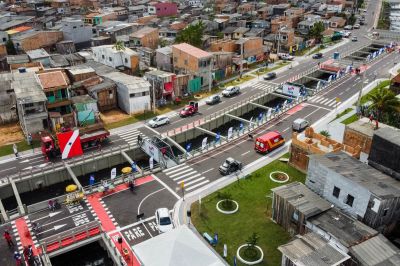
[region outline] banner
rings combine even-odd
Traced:
[[[95,180],[94,175],[90,175],[89,181],[89,185],[92,186],[95,182]]]
[[[111,173],[111,180],[115,179],[117,174],[117,172],[116,168],[112,168]]]
[[[57,136],[58,141],[60,149],[62,155],[61,156],[62,159],[73,158],[71,157],[79,156],[83,154],[82,146],[80,141],[79,130],[73,130],[75,131],[70,131],[62,133],[58,133]]]
[[[230,127],[228,130],[228,134],[227,138],[230,139],[231,139],[233,132],[233,127]]]
[[[132,172],[136,172],[137,168],[136,170],[136,163],[133,161],[131,165],[132,171]]]
[[[154,161],[153,157],[150,157],[149,162],[149,166],[151,171],[154,167]]]
[[[209,138],[205,137],[202,141],[202,150],[206,149],[207,145],[207,139]]]
[[[186,146],[186,150],[188,153],[191,149],[191,143],[188,143]]]
[[[298,97],[300,94],[300,86],[297,86],[293,84],[285,83],[282,87],[282,92],[285,94],[294,96]]]
[[[215,137],[215,141],[217,144],[220,140],[220,136],[221,138],[220,132],[217,132],[216,136]]]
[[[333,75],[330,75],[327,82],[330,83],[332,81]]]
[[[270,117],[272,113],[272,109],[270,108],[268,108],[267,117],[268,119]]]

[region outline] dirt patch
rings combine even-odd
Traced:
[[[279,180],[279,181],[283,181],[286,180],[286,176],[283,174],[279,173],[275,173],[273,176],[273,178]]]
[[[0,146],[2,146],[8,144],[16,143],[21,141],[24,140],[24,137],[21,129],[18,123],[9,123],[11,124],[1,125],[0,128]]]
[[[116,122],[129,118],[130,116],[124,112],[120,110],[109,110],[111,111],[103,112],[101,115],[101,117],[103,121],[105,124],[109,124],[115,122]]]

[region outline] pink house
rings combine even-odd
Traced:
[[[152,3],[150,7],[149,5],[149,13],[155,14],[157,17],[172,16],[176,16],[178,11],[177,4],[173,2],[155,2],[157,3]]]

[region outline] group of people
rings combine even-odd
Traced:
[[[12,237],[8,230],[5,230],[3,236],[5,240],[6,241],[9,248],[11,249],[15,247],[15,245],[12,239]],[[22,263],[22,258],[21,254],[17,251],[14,251],[13,257],[15,260],[17,266],[21,265]]]

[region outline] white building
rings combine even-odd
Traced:
[[[89,43],[91,38],[92,38],[92,26],[88,25],[84,25],[86,24],[80,19],[70,18],[65,18],[61,21],[62,25],[62,30],[64,38],[64,40],[70,40],[74,42],[75,44],[84,43]]]
[[[138,54],[130,48],[126,48],[123,50],[117,51],[113,45],[104,45],[102,46],[92,47],[94,61],[98,62],[111,67],[122,70],[126,68],[133,70],[135,70],[137,67],[139,59]]]
[[[326,11],[329,12],[333,12],[338,13],[342,12],[343,8],[343,5],[342,4],[338,4],[334,3],[335,4],[327,4],[326,7]]]
[[[113,72],[102,76],[108,78],[116,83],[117,87],[118,102],[119,108],[129,114],[144,112],[146,110],[150,110],[150,83],[142,78],[137,77],[128,75],[120,72]]]

